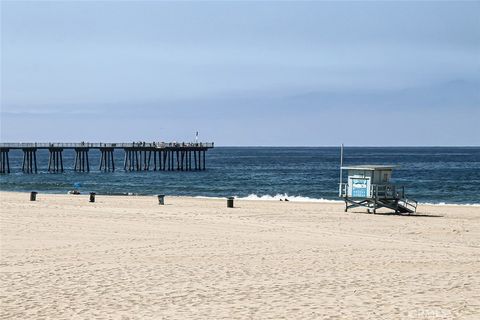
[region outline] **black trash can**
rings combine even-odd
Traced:
[[[96,193],[94,192],[90,192],[89,202],[95,202],[95,197]]]
[[[34,191],[30,193],[30,201],[36,201],[36,198],[37,192],[34,192]]]
[[[228,197],[227,200],[227,208],[233,208],[234,206],[234,197]]]
[[[157,196],[158,198],[159,205],[164,205],[164,201],[165,195],[161,194],[160,194]]]

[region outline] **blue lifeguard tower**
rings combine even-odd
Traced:
[[[366,207],[368,212],[376,213],[377,209],[381,208],[385,208],[393,210],[397,213],[409,214],[416,212],[417,206],[417,201],[407,198],[405,192],[404,186],[399,186],[390,182],[393,170],[396,166],[386,165],[365,165],[343,166],[343,147],[342,145],[340,176],[340,182],[339,195],[345,202],[345,212],[352,208],[361,207]],[[348,170],[347,181],[345,184],[342,180],[342,170]]]

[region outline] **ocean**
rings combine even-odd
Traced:
[[[116,172],[99,172],[100,153],[97,149],[89,152],[91,173],[78,173],[73,171],[74,153],[71,149],[64,151],[65,173],[47,173],[48,151],[40,150],[36,153],[39,166],[39,174],[25,174],[21,173],[22,151],[10,151],[10,164],[12,173],[0,175],[0,191],[35,191],[49,193],[65,193],[73,188],[74,184],[80,185],[79,189],[81,193],[95,192],[99,194],[128,194],[151,195],[160,194],[184,196],[215,197],[235,196],[239,198],[274,200],[286,198],[293,201],[327,201],[338,200],[339,165],[340,149],[336,147],[217,147],[207,152],[207,170],[186,172],[176,171],[151,171],[129,172],[123,171],[123,151],[115,151]],[[393,182],[405,186],[407,196],[422,203],[443,204],[480,204],[480,147],[345,147],[344,165],[363,164],[390,164],[399,166],[393,172]]]

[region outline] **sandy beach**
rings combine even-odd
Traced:
[[[235,209],[227,209],[225,200],[167,197],[165,206],[159,206],[156,197],[98,196],[96,203],[89,203],[87,195],[51,195],[39,194],[36,202],[29,202],[29,194],[2,192],[0,196],[1,206],[1,294],[1,319],[480,319],[480,207],[466,206],[420,206],[418,216],[372,215],[362,211],[343,213],[343,204],[258,201],[235,201]]]

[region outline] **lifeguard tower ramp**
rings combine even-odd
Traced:
[[[408,214],[416,212],[417,205],[417,201],[407,198],[405,192],[405,187],[390,183],[390,180],[394,166],[382,165],[360,165],[358,166],[349,166],[340,168],[348,170],[348,179],[346,183],[340,182],[339,196],[343,198],[345,202],[345,212],[352,208],[361,207],[367,208],[368,212],[376,213],[377,209],[384,208],[393,210],[397,213]]]

